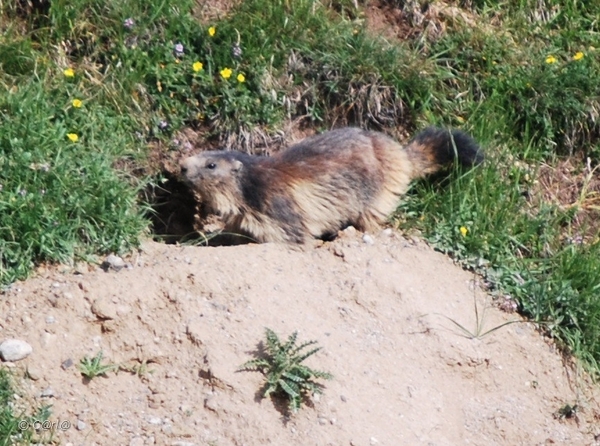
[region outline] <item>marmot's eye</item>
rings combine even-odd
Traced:
[[[205,166],[209,169],[211,169],[211,170],[216,168],[216,164],[214,163],[210,163]]]

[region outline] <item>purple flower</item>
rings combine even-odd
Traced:
[[[237,59],[241,57],[243,52],[239,44],[240,43],[235,43],[232,47],[232,57]]]
[[[126,29],[131,30],[135,25],[135,23],[133,19],[131,18],[127,18],[123,23],[123,24]]]
[[[180,57],[183,56],[184,52],[184,48],[183,44],[179,43],[178,43],[174,45],[174,53],[176,57]]]

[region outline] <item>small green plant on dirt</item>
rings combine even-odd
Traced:
[[[582,411],[578,404],[573,404],[573,405],[566,403],[557,410],[554,415],[555,419],[561,420],[570,419],[574,419],[578,424],[579,420],[578,413]]]
[[[117,369],[119,367],[114,364],[102,364],[103,355],[102,351],[99,351],[96,356],[91,358],[86,355],[80,362],[79,369],[82,375],[86,378],[90,380],[98,376],[102,375],[106,375],[106,373]]]
[[[516,323],[526,323],[529,321],[515,320],[507,321],[484,331],[485,313],[488,307],[487,304],[483,307],[483,311],[480,313],[475,295],[473,297],[475,320],[475,327],[472,331],[454,319],[446,315],[438,313],[434,313],[435,315],[442,316],[447,319],[460,329],[460,330],[465,337],[469,339],[477,339],[479,340],[492,333],[508,325]]]
[[[156,370],[148,368],[148,361],[144,360],[137,363],[126,364],[121,364],[118,366],[118,370],[127,372],[137,376],[140,378],[146,377],[149,374],[153,374]]]
[[[261,396],[266,397],[272,394],[280,394],[289,400],[289,410],[295,414],[300,408],[303,401],[311,395],[322,393],[323,385],[313,380],[317,378],[331,380],[333,376],[329,373],[312,369],[302,364],[304,360],[316,353],[321,347],[315,348],[306,352],[302,352],[306,347],[316,344],[316,341],[308,341],[298,346],[296,342],[297,338],[297,331],[290,335],[286,342],[282,343],[276,333],[266,327],[266,357],[254,359],[241,365],[238,371],[262,371],[266,376],[266,381]]]

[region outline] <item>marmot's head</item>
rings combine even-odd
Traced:
[[[219,213],[225,213],[230,212],[231,208],[238,208],[241,200],[239,181],[240,176],[244,169],[246,162],[250,162],[250,156],[239,152],[231,151],[206,151],[195,156],[184,159],[180,162],[181,175],[184,181],[200,194],[201,200],[215,211]]]

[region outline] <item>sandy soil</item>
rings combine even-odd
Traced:
[[[478,339],[466,337],[451,319],[476,332],[475,300],[483,313],[482,333],[519,316],[498,311],[473,275],[455,266],[449,259],[416,240],[407,240],[389,229],[366,240],[350,229],[333,242],[300,248],[272,244],[225,247],[183,247],[147,242],[121,271],[85,267],[40,269],[35,277],[0,295],[0,339],[17,338],[29,342],[35,351],[27,358],[11,365],[22,380],[20,390],[40,404],[52,404],[52,420],[70,423],[71,427],[56,431],[54,439],[65,445],[403,445],[594,445],[600,437],[598,394],[529,323],[510,324]],[[285,338],[297,329],[300,341],[316,340],[323,349],[307,360],[308,365],[335,375],[315,402],[290,418],[278,400],[259,398],[262,376],[259,372],[235,372],[240,364],[253,358],[267,326]],[[143,373],[112,372],[87,382],[76,367],[83,355],[93,356],[102,349],[107,362],[129,365],[147,364]],[[568,417],[558,415],[563,406],[577,404],[577,412]]]

